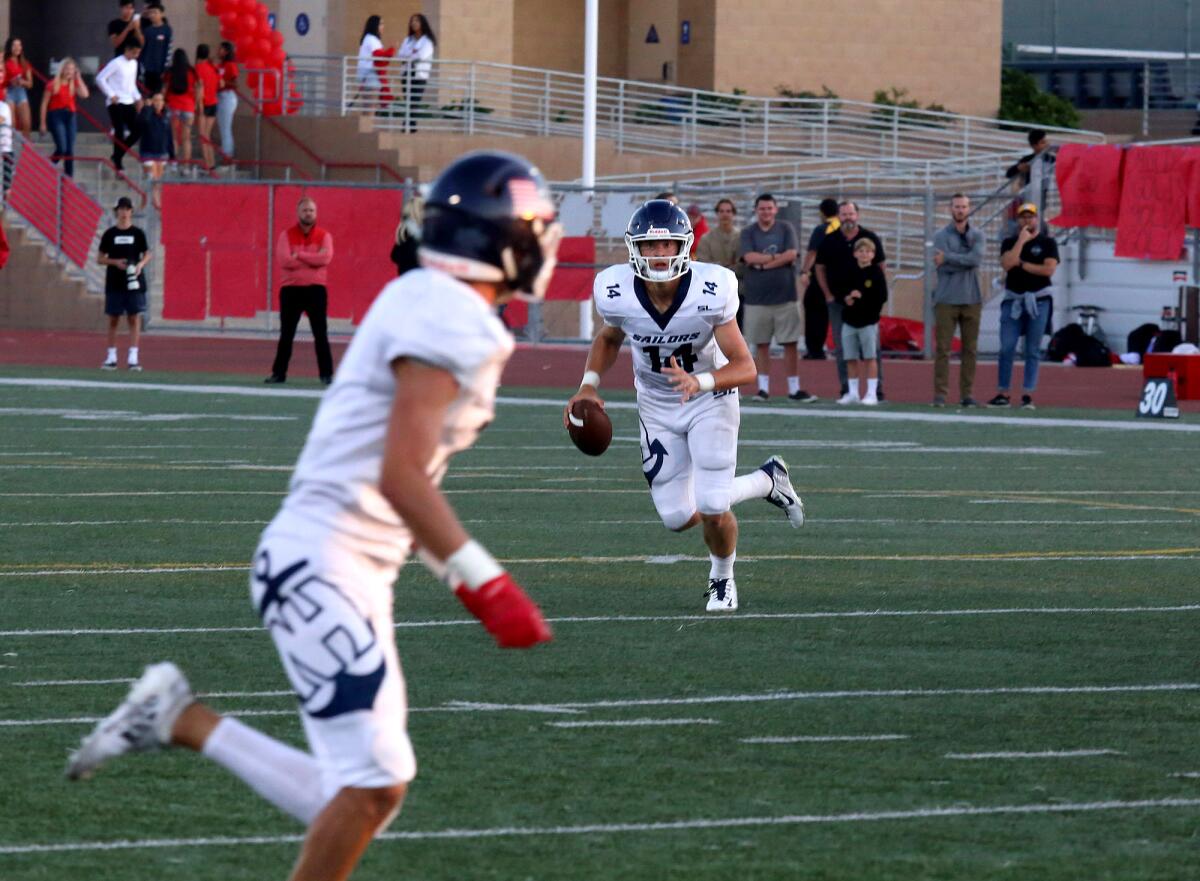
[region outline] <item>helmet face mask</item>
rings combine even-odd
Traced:
[[[694,237],[690,222],[685,212],[668,200],[652,200],[643,204],[631,217],[625,236],[631,268],[636,276],[646,281],[659,282],[669,282],[682,276],[690,269],[690,252]],[[641,254],[641,243],[656,241],[676,241],[679,248],[674,256],[653,256]],[[664,260],[669,262],[665,269],[652,268],[652,263],[660,263]]]
[[[422,265],[442,270],[461,280],[494,283],[501,287],[500,302],[514,296],[535,301],[543,297],[555,264],[561,229],[546,183],[538,169],[519,156],[498,151],[480,151],[465,155],[446,168],[431,186],[423,211],[420,257]]]

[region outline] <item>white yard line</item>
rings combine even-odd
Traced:
[[[809,743],[848,742],[900,741],[910,739],[910,735],[894,734],[886,734],[884,735],[836,735],[814,736],[793,736],[757,737],[741,738],[739,742],[747,744],[786,744]]]
[[[748,405],[741,410],[743,416],[769,415],[797,419],[862,419],[878,421],[1019,426],[1024,429],[1051,428],[1083,428],[1131,432],[1154,431],[1200,433],[1200,424],[1178,423],[1154,420],[1134,420],[1131,416],[1128,421],[975,414],[933,413],[879,409],[863,411]],[[250,386],[238,386],[25,378],[0,378],[0,386],[62,390],[77,389],[113,390],[125,395],[138,391],[151,391],[238,397],[320,399],[324,391],[318,390],[261,388]],[[551,408],[561,411],[564,401],[554,398],[537,398],[502,396],[496,402],[503,406],[523,406]],[[611,410],[634,410],[637,404],[627,401],[608,401],[605,406]]]
[[[682,819],[670,821],[588,824],[569,826],[532,826],[490,827],[470,829],[396,830],[380,834],[377,838],[387,841],[443,840],[584,835],[614,835],[640,833],[829,824],[842,824],[996,816],[1051,815],[1113,811],[1182,810],[1200,808],[1200,798],[1157,799],[980,806],[935,806],[905,810],[848,812],[831,814],[799,814],[774,816]],[[0,855],[21,855],[45,853],[119,851],[192,847],[229,847],[295,844],[303,840],[301,833],[269,836],[233,836],[14,844],[0,845]]]
[[[944,758],[954,760],[986,760],[999,759],[1003,760],[1018,759],[1065,758],[1089,757],[1111,755],[1124,755],[1121,751],[1104,748],[1096,749],[1077,749],[1053,751],[1035,751],[1031,752],[1009,751],[970,753],[946,753]]]
[[[628,727],[667,726],[700,725],[715,725],[720,724],[718,720],[710,719],[642,719],[620,720],[568,721],[557,721],[544,723],[549,726],[560,728]]]
[[[893,689],[885,690],[794,691],[698,696],[683,698],[649,698],[559,702],[527,704],[452,700],[438,706],[410,708],[410,712],[524,712],[555,714],[575,714],[592,710],[658,706],[688,706],[828,700],[851,700],[900,698],[1020,696],[1173,693],[1200,691],[1200,683],[1165,683],[1155,684],[1111,686],[1047,686],[975,688]],[[94,723],[101,717],[71,717],[67,718],[0,719],[0,728]],[[273,716],[295,714],[297,709],[251,709],[230,710],[228,714],[236,716]]]
[[[1130,562],[1192,560],[1200,559],[1200,548],[1162,548],[1164,549],[1081,552],[1011,552],[964,554],[866,554],[776,554],[739,557],[739,562],[745,564],[769,562],[824,562],[971,563],[1086,562]],[[118,567],[92,567],[68,564],[51,568],[8,569],[0,565],[0,578],[60,577],[70,575],[113,576],[250,571],[250,566],[230,563],[181,563]],[[639,563],[657,565],[685,562],[707,562],[707,558],[689,555],[543,557],[498,558],[505,565],[602,566],[617,563]]]
[[[1200,611],[1200,604],[1129,607],[1029,607],[962,609],[886,610],[886,609],[781,613],[758,613],[740,612],[735,615],[659,615],[563,616],[547,618],[548,622],[558,624],[585,623],[616,623],[695,622],[726,623],[742,621],[779,621],[871,618],[952,617],[1023,615],[1163,614]],[[0,637],[73,636],[112,636],[172,634],[259,633],[263,628],[255,626],[223,626],[215,627],[122,628],[28,629],[0,631]],[[444,620],[405,621],[394,622],[397,629],[418,629],[457,626],[478,626],[476,619],[448,619]]]

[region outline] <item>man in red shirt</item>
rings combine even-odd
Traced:
[[[265,383],[285,383],[295,333],[302,313],[307,314],[314,339],[319,375],[322,383],[330,385],[333,375],[333,364],[327,333],[327,267],[333,257],[333,241],[330,233],[316,225],[317,205],[311,197],[305,196],[297,203],[298,223],[280,234],[276,246],[276,258],[279,266],[281,282],[279,303],[281,328],[276,355],[270,376],[266,378]]]

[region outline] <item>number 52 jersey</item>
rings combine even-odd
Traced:
[[[736,275],[722,266],[692,261],[688,272],[681,277],[675,299],[664,313],[659,311],[650,300],[644,281],[636,276],[628,264],[612,266],[597,275],[592,296],[603,322],[624,332],[632,347],[635,383],[640,404],[679,406],[680,396],[662,369],[673,359],[690,374],[714,371],[729,362],[714,340],[714,328],[736,318],[739,301]]]

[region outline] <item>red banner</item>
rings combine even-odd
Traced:
[[[1123,185],[1115,251],[1115,256],[1159,260],[1178,260],[1182,252],[1185,235],[1186,207],[1188,199],[1187,182],[1184,176],[1184,154],[1180,149],[1168,146],[1129,148],[1124,161]]]
[[[162,194],[162,241],[164,253],[164,283],[163,318],[182,320],[202,320],[208,317],[252,317],[267,308],[267,284],[270,250],[266,242],[268,187],[262,184],[228,185],[164,184]]]
[[[1056,177],[1062,204],[1061,213],[1048,222],[1061,227],[1088,227],[1117,228],[1121,197],[1121,174],[1123,151],[1119,146],[1066,144],[1059,149],[1056,162]]]
[[[1181,147],[1180,150],[1183,154],[1183,163],[1184,175],[1187,187],[1187,198],[1185,210],[1187,227],[1200,227],[1200,148],[1192,147]]]

